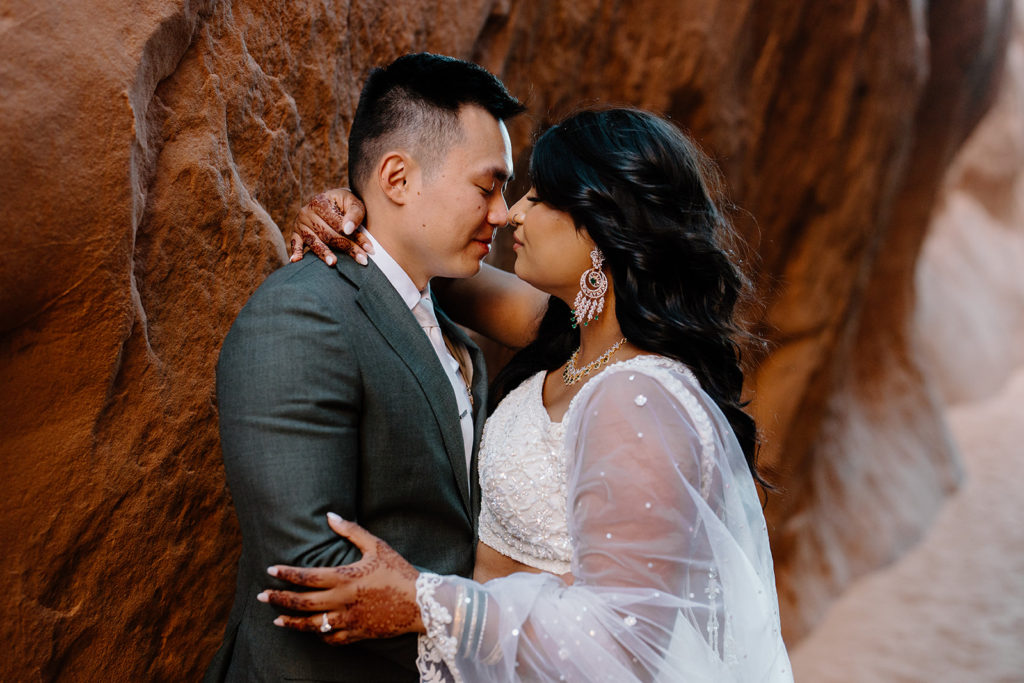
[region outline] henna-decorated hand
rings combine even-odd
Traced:
[[[373,247],[366,235],[357,229],[365,216],[365,206],[348,188],[338,188],[319,193],[301,209],[296,217],[290,241],[291,251],[290,261],[294,262],[302,259],[304,245],[309,246],[318,257],[329,265],[334,265],[336,259],[329,246],[345,252],[363,266],[367,264],[367,253],[373,253]]]
[[[279,626],[320,634],[324,642],[339,645],[369,638],[385,638],[412,632],[423,633],[424,629],[416,599],[416,582],[419,572],[384,541],[374,536],[357,524],[330,513],[327,522],[337,534],[350,540],[362,553],[362,558],[353,564],[324,568],[305,568],[276,565],[267,570],[270,575],[299,586],[317,589],[307,592],[267,590],[258,595],[257,599],[291,611],[314,613],[307,616],[279,616],[273,622]],[[331,630],[324,631],[324,614]]]

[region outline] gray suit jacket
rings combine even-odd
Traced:
[[[373,263],[363,268],[341,254],[335,269],[312,257],[279,269],[264,282],[240,313],[225,340],[217,366],[217,390],[225,472],[243,534],[235,600],[222,645],[206,674],[207,681],[415,681],[416,639],[411,635],[338,647],[325,645],[314,635],[274,627],[275,609],[254,599],[264,587],[283,587],[264,572],[270,564],[333,566],[359,560],[359,551],[329,530],[324,516],[329,510],[356,521],[386,541],[414,565],[440,574],[472,574],[479,502],[475,453],[485,415],[486,374],[480,350],[439,310],[438,319],[445,333],[468,347],[474,367],[472,388],[476,426],[471,471],[467,473],[456,404],[448,379],[426,335],[391,284]]]

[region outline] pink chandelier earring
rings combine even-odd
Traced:
[[[585,326],[592,320],[598,320],[604,306],[604,297],[608,288],[608,280],[602,269],[604,257],[600,249],[596,248],[589,253],[592,261],[592,267],[582,274],[580,280],[580,290],[574,301],[571,320],[573,329],[581,324]]]

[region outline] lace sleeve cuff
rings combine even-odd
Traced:
[[[442,584],[442,576],[424,572],[418,576],[416,583],[416,598],[426,633],[418,638],[417,668],[422,681],[429,681],[462,683],[456,667],[455,659],[458,648],[458,639],[448,633],[448,626],[454,621],[451,614],[435,597],[436,589]],[[464,622],[464,600],[458,600],[456,611],[457,623],[452,626],[461,629]]]
[[[456,581],[453,610],[454,615],[438,599],[437,590],[444,582],[443,578],[435,574],[421,573],[416,583],[418,604],[426,632],[419,640],[419,654],[417,663],[424,680],[450,680],[460,683],[461,679],[456,662],[457,658],[472,660],[478,659],[484,640],[488,602],[486,594],[474,583],[463,581]],[[436,677],[442,666],[447,668],[449,675]],[[446,589],[451,590],[454,586],[448,585]]]

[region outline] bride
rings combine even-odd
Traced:
[[[548,130],[536,143],[531,160],[531,189],[510,211],[516,275],[531,286],[509,282],[492,269],[469,281],[451,284],[445,295],[472,328],[522,348],[494,381],[495,407],[486,425],[479,456],[482,497],[475,580],[419,572],[383,542],[353,523],[331,514],[329,524],[364,552],[356,564],[330,568],[271,567],[269,573],[306,590],[263,592],[258,598],[288,610],[274,622],[287,628],[324,633],[330,643],[419,632],[418,668],[423,681],[792,681],[788,658],[780,633],[776,591],[766,528],[755,486],[756,427],[739,403],[743,378],[738,359],[734,308],[743,282],[728,247],[732,231],[715,202],[709,166],[691,140],[661,118],[634,109],[580,112]],[[538,315],[538,289],[547,309]]]

